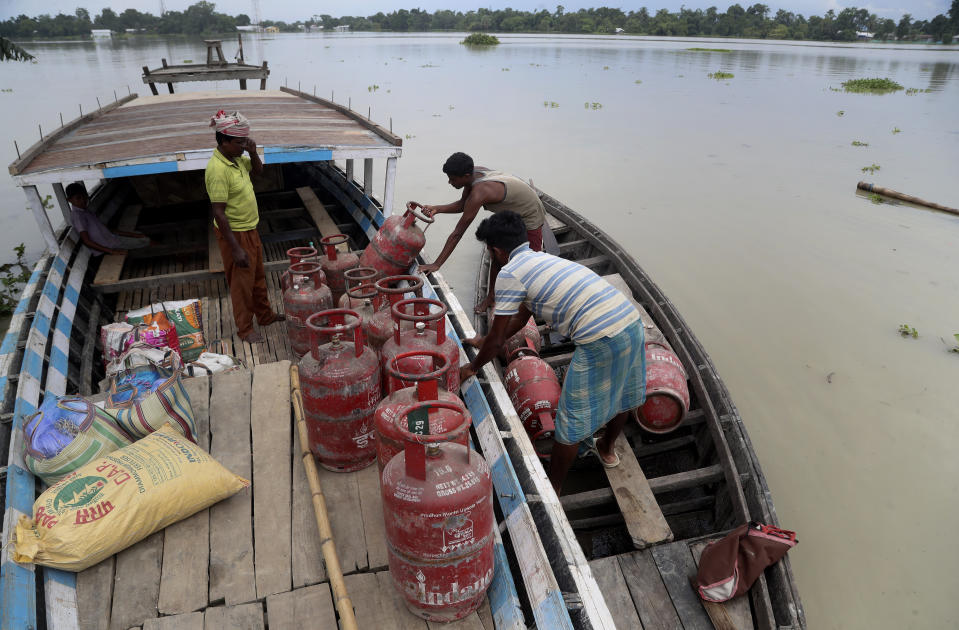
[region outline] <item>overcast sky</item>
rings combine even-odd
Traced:
[[[377,0],[370,1],[336,0],[324,2],[309,2],[302,0],[260,0],[261,19],[281,20],[290,22],[308,18],[313,14],[346,15],[371,15],[381,11],[388,12],[404,8],[418,8],[431,12],[441,9],[453,9],[465,12],[483,6],[494,9],[512,8],[520,10],[555,10],[558,2],[543,3],[531,0],[489,1],[482,4],[445,1],[412,2]],[[841,0],[765,0],[774,15],[778,8],[805,15],[822,15],[829,9],[839,10],[850,6],[865,8],[881,17],[898,18],[908,12],[916,19],[930,19],[939,13],[947,15],[951,0],[862,0],[858,2]],[[73,13],[77,6],[83,6],[94,16],[107,6],[119,13],[130,7],[156,15],[160,13],[161,0],[45,0],[41,3],[34,0],[0,0],[0,20],[21,14],[32,16],[42,13]],[[567,11],[600,6],[618,7],[624,11],[637,10],[644,6],[653,13],[662,7],[674,12],[684,5],[690,9],[718,7],[721,12],[735,2],[731,0],[647,0],[623,1],[611,0],[607,2],[575,2],[561,3]],[[233,0],[216,3],[219,11],[235,15],[241,13],[253,14],[253,2],[249,0]],[[167,10],[183,10],[197,0],[163,0]],[[739,4],[746,7],[764,0],[741,0]]]

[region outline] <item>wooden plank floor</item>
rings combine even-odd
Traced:
[[[264,629],[302,628],[337,629],[337,622],[323,561],[308,487],[300,458],[290,411],[288,360],[211,376],[188,378],[184,381],[197,417],[198,441],[231,470],[252,479],[251,486],[231,498],[163,530],[78,575],[79,620],[81,629],[206,630],[225,628]],[[406,628],[425,630],[441,626],[426,623],[406,610],[387,572],[380,496],[375,465],[354,473],[321,472],[334,537],[360,628]],[[493,630],[488,602],[482,608],[462,621],[442,627],[458,630]]]
[[[618,628],[653,630],[751,630],[754,626],[748,597],[738,597],[724,604],[711,604],[715,609],[709,613],[690,583],[690,578],[694,578],[700,555],[708,541],[699,540],[690,544],[685,541],[656,545],[648,549],[590,561],[590,565]]]

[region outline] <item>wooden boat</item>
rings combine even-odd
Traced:
[[[97,342],[99,325],[122,319],[124,312],[162,300],[197,298],[202,304],[204,334],[211,349],[238,357],[246,369],[186,379],[199,425],[199,442],[230,469],[252,480],[251,489],[165,529],[78,575],[12,561],[12,545],[5,545],[0,568],[0,627],[13,630],[93,628],[255,628],[336,627],[337,621],[302,463],[293,454],[298,444],[291,420],[287,362],[294,358],[282,324],[263,328],[264,342],[250,345],[238,339],[218,251],[211,229],[201,173],[214,148],[206,122],[211,111],[239,109],[250,118],[268,170],[257,186],[269,292],[273,304],[280,304],[280,275],[287,265],[286,250],[332,233],[346,233],[354,250],[364,248],[392,207],[395,166],[403,144],[398,136],[337,103],[285,88],[280,91],[199,93],[124,99],[64,126],[27,151],[9,169],[27,196],[49,250],[36,264],[0,349],[0,451],[8,455],[3,467],[4,544],[20,516],[29,515],[39,486],[22,461],[23,420],[46,395],[72,393],[95,396],[103,370]],[[596,578],[559,500],[548,486],[494,371],[471,381],[461,390],[474,418],[474,442],[492,468],[498,522],[495,575],[483,607],[456,628],[615,628],[609,598],[619,596]],[[374,467],[350,474],[321,473],[339,558],[360,627],[424,628],[426,623],[406,612],[394,590],[387,569],[378,483]],[[91,197],[91,208],[117,228],[144,231],[158,243],[147,251],[94,258],[69,226],[56,230],[37,186],[52,185],[64,219],[70,218],[62,186],[77,179],[100,180]],[[472,333],[467,316],[440,273],[430,274],[424,291],[448,304],[452,329],[459,336]],[[382,204],[374,197],[373,159],[386,160]],[[737,468],[758,475],[751,483],[764,486],[758,466]],[[364,159],[362,180],[355,181],[354,162]],[[794,619],[803,620],[796,596]]]
[[[779,526],[771,494],[741,417],[709,356],[675,307],[630,255],[592,222],[542,191],[538,192],[547,212],[547,224],[553,236],[544,235],[547,251],[588,267],[628,295],[640,310],[649,339],[664,339],[681,361],[687,374],[692,404],[686,417],[677,430],[659,435],[643,431],[636,422],[630,422],[617,450],[624,464],[606,471],[595,458],[578,459],[567,481],[568,492],[558,499],[568,520],[554,519],[574,530],[618,627],[708,627],[720,617],[736,628],[805,628],[805,618],[788,556],[765,571],[745,598],[705,608],[690,588],[689,577],[694,576],[700,553],[709,541],[750,520]],[[575,346],[539,322],[543,345],[540,355],[563,378]],[[540,498],[553,493],[543,486],[539,463],[522,444],[526,457],[512,457],[518,475],[535,485]],[[477,279],[476,302],[488,294],[489,255],[484,252]],[[501,366],[486,367],[487,388],[501,386]],[[508,427],[517,442],[528,442],[520,424],[511,420]],[[456,320],[463,335],[472,336],[466,314],[460,311]],[[474,315],[475,329],[486,332],[488,313]],[[496,410],[509,416],[509,400]]]

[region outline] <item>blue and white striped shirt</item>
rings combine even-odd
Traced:
[[[555,330],[569,337],[577,344],[583,344],[614,335],[639,318],[639,313],[623,294],[591,270],[577,263],[542,252],[535,252],[525,243],[512,251],[509,260],[497,275],[494,314],[498,316],[509,316],[518,313],[520,304],[525,303],[535,316],[547,322]]]

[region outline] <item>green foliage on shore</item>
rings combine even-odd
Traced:
[[[873,34],[872,41],[917,41],[950,43],[959,31],[959,9],[954,0],[948,16],[939,14],[931,20],[914,20],[909,13],[897,20],[879,17],[865,8],[847,7],[837,11],[831,9],[821,16],[805,16],[782,9],[773,12],[768,5],[755,4],[746,8],[734,3],[723,11],[714,6],[704,10],[681,7],[677,13],[664,8],[653,10],[643,7],[633,11],[602,7],[567,12],[562,5],[553,10],[523,11],[507,8],[494,10],[486,8],[468,11],[438,10],[432,13],[416,8],[398,10],[366,16],[344,16],[318,15],[291,23],[262,20],[259,27],[276,26],[280,31],[298,32],[314,26],[330,32],[337,26],[347,26],[353,31],[425,32],[434,31],[463,31],[481,33],[532,33],[627,34],[684,37],[730,37],[827,41],[855,41],[861,32]],[[214,3],[204,1],[193,4],[183,11],[166,11],[160,17],[129,8],[119,13],[106,7],[93,19],[86,9],[78,8],[73,15],[41,15],[34,17],[23,15],[0,22],[0,37],[49,37],[88,36],[92,28],[109,29],[117,34],[128,31],[167,34],[225,33],[250,24],[249,16],[241,13],[233,17],[216,11]]]
[[[465,45],[474,46],[491,46],[498,45],[500,42],[497,37],[483,33],[473,33],[468,36],[462,41],[460,43]]]
[[[864,78],[862,79],[855,79],[843,82],[842,85],[846,92],[859,93],[872,93],[883,94],[903,90],[903,86],[887,78]]]
[[[31,273],[24,261],[25,245],[22,243],[14,248],[16,255],[16,262],[0,264],[0,316],[11,314],[16,307],[23,285],[29,280]]]

